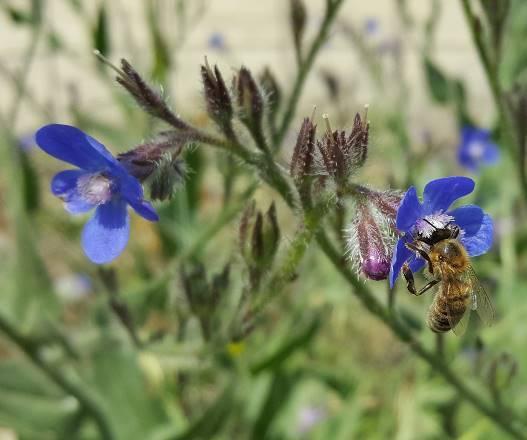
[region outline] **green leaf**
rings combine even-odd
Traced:
[[[20,153],[20,161],[24,185],[24,197],[27,213],[33,213],[39,208],[40,202],[40,187],[38,177],[28,155],[24,153]]]
[[[434,100],[442,104],[446,103],[450,97],[450,88],[449,81],[440,69],[426,56],[424,59],[424,65],[426,78],[429,90]]]

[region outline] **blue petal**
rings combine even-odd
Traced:
[[[486,164],[486,165],[490,165],[494,164],[498,162],[500,157],[500,151],[497,145],[491,142],[488,142],[485,147],[482,159],[482,162]]]
[[[473,180],[467,177],[457,176],[453,176],[430,181],[425,187],[423,195],[423,214],[431,214],[440,211],[446,211],[455,200],[468,194],[469,194],[473,191],[475,184]]]
[[[468,149],[464,148],[464,144],[463,146],[462,144],[458,150],[458,161],[461,166],[473,172],[479,171],[478,170],[479,166],[478,162],[474,159],[472,155],[470,155]]]
[[[413,226],[417,220],[417,219],[421,217],[422,207],[418,199],[415,187],[411,186],[407,191],[397,211],[396,224],[397,229],[401,231],[408,232]]]
[[[410,258],[409,265],[409,266],[413,273],[418,272],[425,266],[426,263],[425,260],[420,257],[414,255]]]
[[[461,238],[461,242],[464,246],[470,256],[478,256],[484,254],[491,248],[493,241],[493,222],[491,218],[488,214],[484,214],[479,230],[474,234],[470,236],[466,235]]]
[[[51,190],[54,195],[62,199],[65,203],[65,207],[67,211],[73,214],[83,213],[92,209],[95,205],[86,201],[84,197],[77,191],[77,179],[88,173],[82,170],[66,170],[56,174],[51,181]]]
[[[131,206],[135,211],[138,214],[147,220],[152,221],[158,221],[159,219],[158,215],[152,205],[148,201],[142,200],[137,201],[129,202]]]
[[[389,276],[390,288],[393,288],[394,284],[405,261],[409,259],[412,255],[412,252],[405,247],[405,238],[400,238],[397,243],[393,253],[391,265],[390,272]]]
[[[464,237],[471,237],[478,233],[481,227],[483,219],[485,214],[483,210],[478,206],[474,205],[465,205],[460,207],[449,212],[448,214],[454,217],[454,223],[461,228],[460,229],[464,231]]]
[[[117,164],[117,162],[104,146],[77,128],[72,126],[57,124],[50,124],[39,129],[36,133],[36,141],[40,148],[52,156],[88,171],[97,171],[102,170]]]
[[[96,209],[95,214],[88,222],[85,226],[82,232],[82,246],[88,258],[93,262],[97,264],[103,264],[111,261],[120,255],[125,248],[129,239],[130,225],[126,202],[121,198],[115,199],[108,203],[101,205]]]

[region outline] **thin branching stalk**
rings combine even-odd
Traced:
[[[485,73],[498,114],[501,124],[504,129],[503,137],[505,144],[518,166],[518,175],[524,198],[527,198],[527,172],[525,168],[525,144],[522,139],[518,139],[514,128],[514,124],[511,119],[511,115],[506,105],[506,97],[501,86],[499,78],[498,60],[491,57],[487,46],[485,42],[481,26],[478,19],[472,9],[469,0],[460,0],[466,21],[470,30],[472,38]]]
[[[324,19],[320,28],[311,45],[307,54],[300,65],[295,79],[293,89],[285,110],[275,138],[275,147],[278,147],[282,142],[295,114],[296,108],[302,92],[304,84],[311,69],[318,53],[321,48],[326,41],[332,24],[337,15],[337,13],[344,0],[327,0],[327,5]]]

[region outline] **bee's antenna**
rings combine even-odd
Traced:
[[[435,229],[438,230],[440,229],[437,227],[425,218],[421,219],[424,220],[426,222]]]

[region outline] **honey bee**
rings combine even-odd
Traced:
[[[414,237],[414,241],[406,244],[408,248],[418,253],[427,263],[429,272],[433,279],[419,290],[415,289],[413,274],[407,263],[403,266],[402,271],[407,283],[407,287],[410,292],[418,297],[439,283],[438,290],[428,312],[427,324],[431,330],[437,333],[447,332],[452,329],[456,335],[461,336],[466,331],[472,310],[476,311],[485,325],[491,325],[495,318],[495,311],[491,301],[477,277],[471,265],[470,259],[465,248],[458,239],[460,230],[456,225],[449,224],[442,228],[438,228],[429,222],[435,229],[430,237]]]

